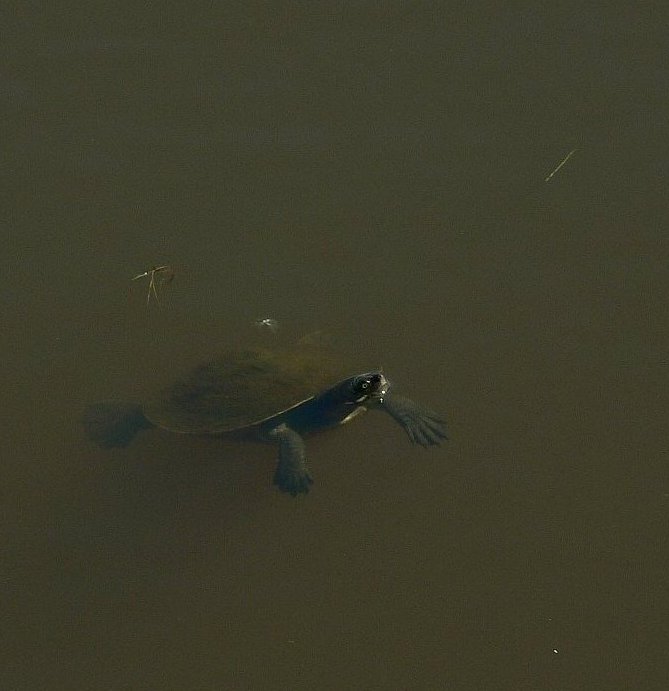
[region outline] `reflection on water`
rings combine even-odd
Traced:
[[[664,526],[667,512],[665,351],[667,330],[666,287],[665,92],[657,88],[659,30],[636,9],[614,15],[592,9],[534,8],[529,15],[489,3],[481,9],[384,4],[338,13],[307,6],[175,8],[163,18],[143,11],[41,12],[28,4],[11,20],[0,81],[3,114],[2,254],[5,460],[1,470],[3,639],[2,688],[357,688],[558,689],[665,688]],[[107,396],[138,400],[201,360],[253,337],[295,338],[319,329],[350,341],[407,394],[447,414],[451,441],[428,454],[411,447],[392,420],[371,416],[309,442],[319,483],[305,500],[294,500],[271,489],[273,448],[224,439],[148,433],[127,449],[105,453],[83,438],[79,417],[88,403]],[[175,280],[146,305],[146,289],[131,277],[162,263],[176,266]],[[547,183],[546,176],[574,146],[579,149]],[[280,330],[255,329],[258,318],[277,320]]]

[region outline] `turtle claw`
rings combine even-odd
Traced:
[[[306,466],[305,451],[304,443],[301,436],[285,424],[281,424],[271,432],[270,436],[276,437],[279,442],[279,458],[273,482],[282,491],[295,496],[308,493],[310,485],[313,484],[313,480]]]
[[[282,491],[289,494],[294,497],[300,494],[304,494],[308,493],[310,486],[314,482],[311,476],[306,470],[303,474],[286,471],[287,470],[282,468],[280,463],[275,472],[274,479],[274,484]]]
[[[420,406],[409,399],[394,394],[384,398],[381,407],[393,417],[405,430],[411,442],[420,445],[425,448],[438,445],[447,438],[445,421],[430,409]]]

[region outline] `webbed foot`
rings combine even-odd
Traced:
[[[442,418],[430,409],[419,405],[407,398],[393,394],[385,396],[379,408],[386,411],[404,428],[412,443],[416,443],[424,447],[439,445],[443,439],[447,439],[446,424]]]
[[[269,434],[279,440],[279,455],[277,467],[274,476],[274,484],[278,486],[280,490],[294,496],[307,493],[313,480],[306,466],[304,441],[300,435],[283,423]]]

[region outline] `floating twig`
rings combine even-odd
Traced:
[[[132,278],[131,280],[135,281],[141,278],[148,277],[149,281],[146,303],[148,307],[151,297],[153,293],[156,302],[160,304],[156,284],[156,274],[162,274],[161,278],[160,285],[167,285],[174,277],[174,270],[168,265],[162,265],[160,266],[154,266],[139,274]]]
[[[553,177],[556,172],[560,170],[562,166],[566,163],[577,150],[578,149],[574,148],[565,156],[551,173],[545,178],[545,182],[547,182]]]

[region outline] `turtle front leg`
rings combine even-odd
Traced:
[[[439,445],[443,439],[447,439],[446,422],[437,414],[428,408],[420,406],[411,400],[393,393],[385,396],[375,407],[386,412],[403,427],[412,443],[416,443],[424,447]]]
[[[269,434],[279,440],[279,453],[278,462],[274,477],[274,484],[278,486],[280,490],[289,493],[293,496],[302,493],[307,493],[313,480],[306,467],[305,446],[302,437],[284,423],[273,429]]]

